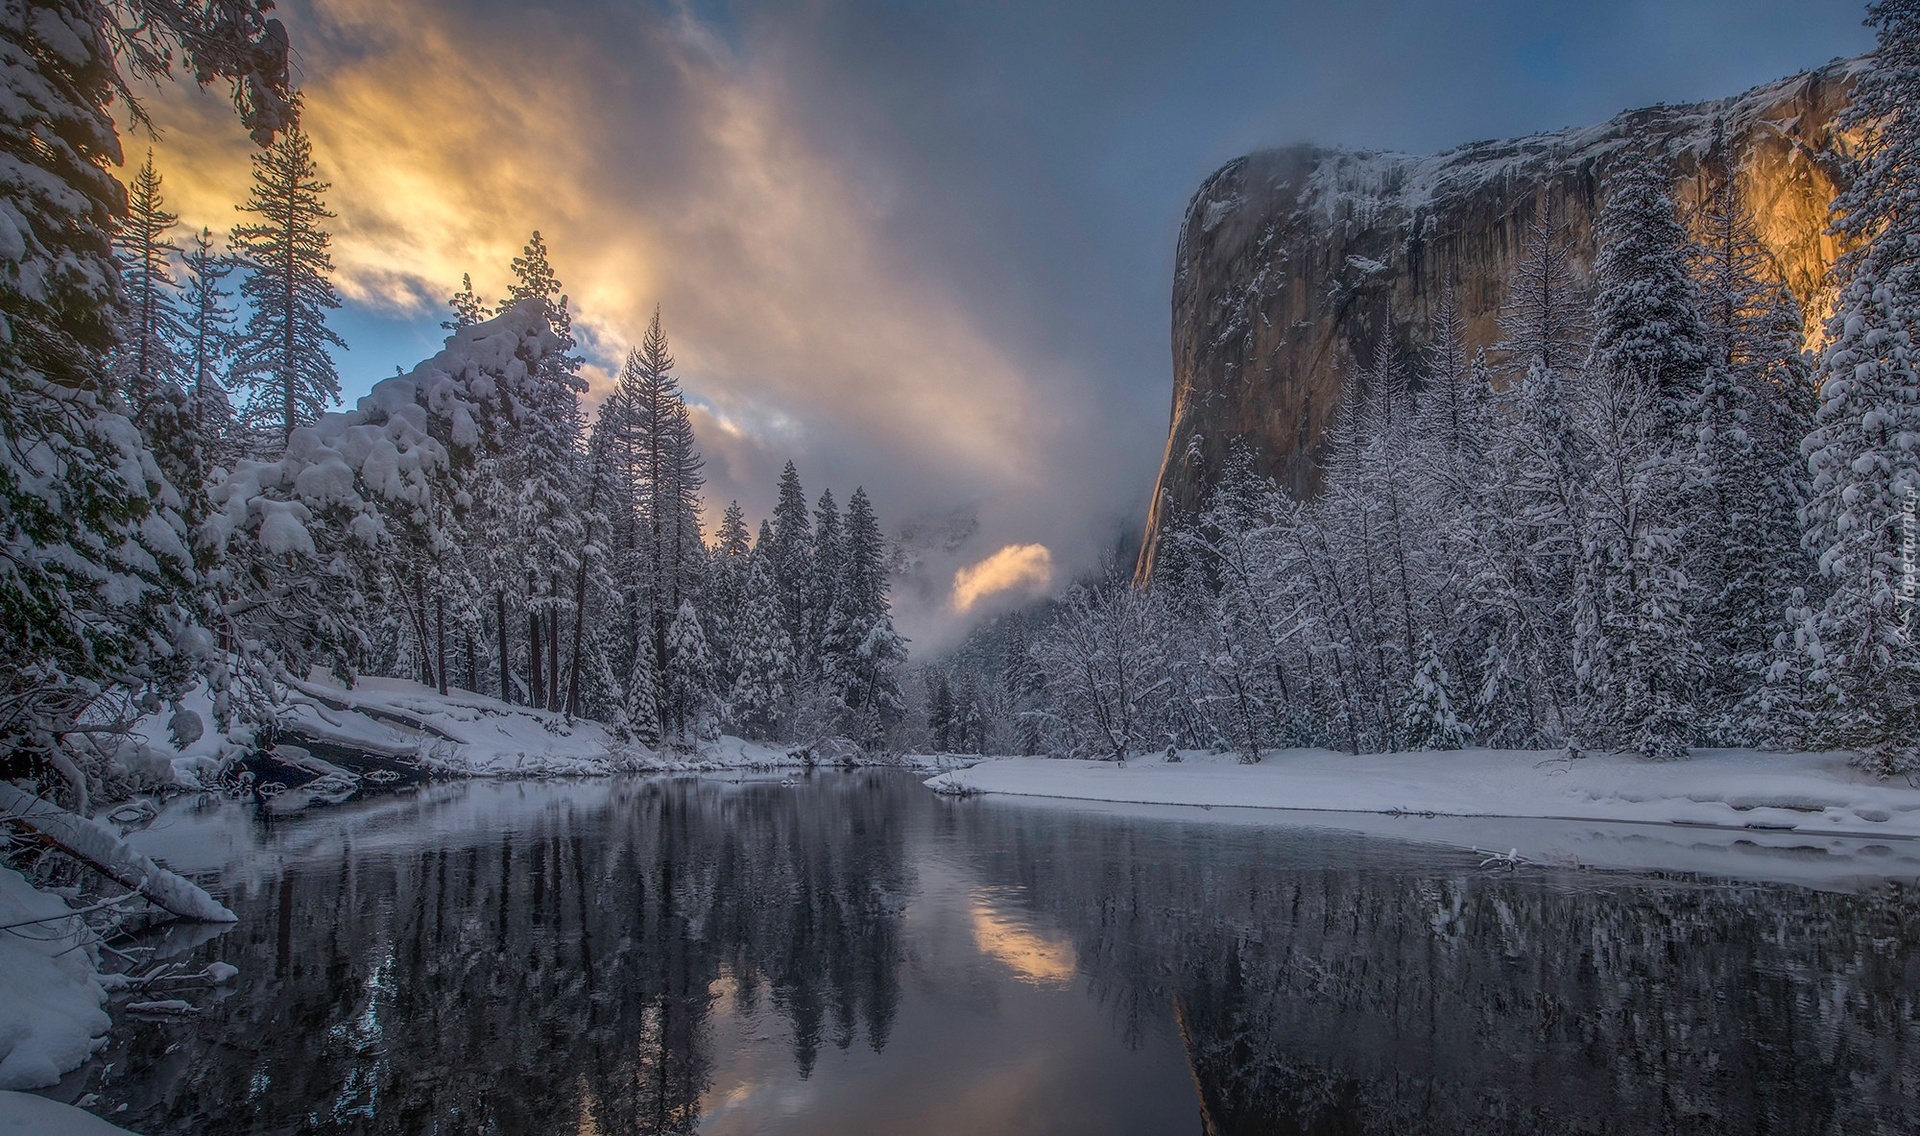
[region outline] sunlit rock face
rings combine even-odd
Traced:
[[[1842,61],[1719,102],[1632,110],[1598,126],[1470,145],[1430,156],[1355,152],[1300,146],[1255,153],[1227,164],[1204,183],[1189,205],[1176,253],[1172,303],[1173,393],[1170,433],[1141,555],[1141,573],[1150,574],[1158,536],[1170,518],[1200,508],[1236,439],[1242,439],[1281,484],[1300,496],[1314,493],[1329,427],[1352,373],[1372,357],[1379,337],[1389,335],[1415,369],[1445,280],[1455,277],[1470,350],[1494,346],[1508,279],[1543,192],[1564,224],[1575,272],[1585,278],[1595,257],[1593,226],[1612,164],[1628,146],[1663,142],[1674,159],[1676,200],[1687,214],[1716,175],[1705,161],[1719,120],[1735,165],[1736,184],[1781,275],[1807,311],[1810,331],[1817,331],[1830,305],[1830,270],[1841,248],[1825,230],[1848,146],[1835,125],[1861,61]]]

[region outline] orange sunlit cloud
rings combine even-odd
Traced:
[[[1018,412],[1028,382],[983,328],[975,327],[938,279],[894,261],[881,239],[887,187],[818,153],[792,119],[778,67],[735,55],[688,14],[615,28],[604,45],[511,9],[480,22],[432,0],[400,6],[361,0],[318,0],[292,28],[301,59],[305,123],[330,190],[338,284],[349,299],[395,315],[433,316],[467,271],[483,296],[498,297],[509,279],[508,263],[535,227],[543,232],[584,334],[610,361],[639,336],[658,302],[689,392],[734,425],[791,415],[799,423],[827,421],[887,438],[914,438],[917,454],[973,495],[1015,491],[1034,482],[1035,426]],[[188,225],[226,231],[247,188],[249,145],[220,97],[170,92],[149,102],[163,134],[155,148],[172,205]],[[637,57],[589,59],[617,42]],[[343,375],[351,391],[369,376]]]
[[[955,573],[952,601],[955,610],[965,613],[987,597],[1008,592],[1034,593],[1043,590],[1052,582],[1054,570],[1053,558],[1049,549],[1041,544],[1007,545],[979,562],[961,568]]]

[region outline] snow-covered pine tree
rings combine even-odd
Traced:
[[[1839,125],[1862,138],[1852,180],[1834,202],[1834,228],[1857,245],[1839,264],[1841,287],[1820,366],[1820,406],[1803,447],[1813,481],[1805,511],[1805,546],[1816,558],[1828,592],[1816,613],[1822,656],[1807,677],[1829,697],[1833,708],[1831,740],[1859,750],[1871,769],[1883,774],[1920,767],[1920,612],[1916,611],[1913,527],[1920,500],[1920,327],[1920,225],[1920,0],[1879,0],[1868,7],[1868,22],[1878,33],[1878,49]]]
[[[170,235],[179,217],[165,209],[161,180],[150,150],[129,186],[127,212],[114,237],[124,287],[126,324],[120,340],[130,362],[131,392],[138,414],[143,401],[162,397],[169,386],[184,386],[180,349],[188,335],[172,270],[172,260],[180,251]]]
[[[1519,733],[1531,744],[1562,741],[1573,724],[1575,691],[1567,641],[1584,539],[1581,491],[1584,459],[1577,436],[1577,408],[1582,378],[1577,367],[1589,353],[1587,307],[1572,275],[1563,232],[1554,214],[1551,196],[1543,190],[1500,318],[1508,382],[1492,412],[1496,425],[1486,453],[1487,490],[1469,524],[1477,533],[1471,573],[1497,618],[1480,664],[1481,707],[1524,705],[1533,722]]]
[[[730,689],[738,672],[736,634],[739,619],[746,606],[747,580],[753,538],[746,524],[744,511],[737,500],[730,502],[724,513],[709,555],[710,561],[706,571],[707,631],[714,664],[713,685],[716,692],[723,694]]]
[[[694,739],[701,717],[707,711],[711,697],[711,657],[700,618],[692,600],[687,598],[681,602],[668,629],[669,664],[667,668],[667,694],[663,725],[684,743]]]
[[[650,748],[660,746],[664,736],[661,719],[659,669],[655,663],[651,640],[643,640],[636,654],[625,684],[625,697],[617,723],[617,732],[624,740]]]
[[[790,702],[790,685],[795,671],[794,652],[786,631],[784,599],[769,565],[773,543],[769,529],[763,521],[761,540],[750,559],[747,577],[746,600],[736,628],[736,675],[726,698],[730,720],[749,738],[768,738],[778,733]]]
[[[858,486],[849,500],[843,537],[839,541],[843,563],[821,650],[822,682],[842,724],[862,745],[872,749],[882,743],[881,732],[891,727],[905,707],[898,672],[907,655],[906,642],[895,630],[891,617],[885,540],[867,494]],[[831,498],[823,494],[823,513],[831,504]]]
[[[447,302],[453,317],[440,323],[443,329],[454,330],[475,325],[488,317],[490,306],[475,293],[469,273],[463,273],[461,289],[448,298]]]
[[[605,412],[614,415],[621,428],[617,461],[624,467],[632,498],[633,523],[628,526],[622,568],[627,580],[627,626],[629,636],[649,636],[670,673],[673,660],[666,643],[668,628],[681,602],[698,595],[706,555],[698,520],[703,463],[696,446],[687,408],[674,371],[675,363],[656,308],[641,345],[629,351],[618,386]]]
[[[1573,275],[1563,223],[1558,216],[1552,194],[1544,188],[1539,192],[1535,212],[1522,237],[1522,251],[1508,284],[1506,301],[1501,310],[1500,325],[1504,338],[1499,348],[1507,355],[1509,371],[1518,378],[1536,367],[1556,379],[1577,367],[1588,352],[1588,307]]]
[[[1433,635],[1422,635],[1416,656],[1412,682],[1402,701],[1400,728],[1403,746],[1410,751],[1462,749],[1471,742],[1471,731],[1461,723],[1454,708],[1450,678]]]
[[[788,460],[780,476],[772,521],[773,535],[769,569],[781,593],[787,633],[797,652],[804,651],[808,623],[807,601],[813,574],[814,536],[805,494],[793,462]]]
[[[62,735],[104,689],[174,681],[199,652],[176,600],[192,579],[183,522],[164,508],[160,472],[128,418],[127,404],[108,367],[121,286],[110,239],[126,197],[109,170],[122,159],[111,107],[117,98],[138,113],[129,80],[163,80],[178,60],[202,83],[231,82],[242,120],[262,144],[291,123],[284,30],[255,0],[235,0],[215,12],[195,6],[120,6],[92,0],[0,5],[0,229],[0,515],[0,545],[9,569],[0,575],[0,630],[9,648],[0,665],[0,776],[23,776],[37,757],[53,762],[85,794]]]
[[[831,667],[836,660],[829,660],[827,655],[852,649],[853,644],[842,642],[828,643],[846,572],[848,551],[839,508],[830,488],[820,494],[813,516],[813,556],[805,603],[807,617],[803,639],[799,643],[803,674],[813,678]]]
[[[182,346],[183,373],[195,419],[211,447],[206,457],[213,463],[230,463],[233,458],[233,410],[224,375],[236,343],[236,319],[221,284],[233,267],[232,260],[213,251],[211,231],[204,228],[194,236],[184,256],[186,275],[182,307],[187,336]]]
[[[1587,455],[1582,552],[1574,591],[1573,661],[1581,710],[1578,724],[1584,741],[1637,752],[1656,761],[1684,757],[1695,727],[1694,700],[1707,666],[1693,623],[1693,588],[1684,564],[1683,469],[1668,433],[1667,401],[1636,373],[1620,373],[1597,363],[1580,413]]]
[[[323,196],[331,184],[319,180],[309,138],[296,127],[253,156],[252,184],[241,210],[260,219],[235,226],[230,237],[231,249],[246,273],[240,288],[250,310],[233,378],[251,389],[246,413],[251,426],[284,445],[296,427],[309,424],[340,399],[339,379],[329,347],[345,347],[344,341],[326,324],[327,312],[341,307],[332,279],[331,237],[322,223],[335,215],[325,208]]]
[[[1799,691],[1790,695],[1771,674],[1787,658],[1776,642],[1788,628],[1784,615],[1795,591],[1814,586],[1812,566],[1801,552],[1798,510],[1806,500],[1806,467],[1798,445],[1811,429],[1816,394],[1803,348],[1803,315],[1761,241],[1736,184],[1737,161],[1719,121],[1702,170],[1709,180],[1693,219],[1692,269],[1711,356],[1707,384],[1695,412],[1688,480],[1700,498],[1688,558],[1701,588],[1699,627],[1712,657],[1726,661],[1708,672],[1701,701],[1707,734],[1720,745],[1803,741],[1799,720]]]
[[[1632,376],[1650,391],[1667,433],[1677,436],[1691,427],[1706,380],[1711,355],[1687,264],[1691,243],[1669,193],[1670,177],[1663,159],[1643,149],[1628,150],[1609,173],[1605,201],[1596,226],[1593,366],[1615,376]]]
[[[583,429],[579,395],[586,391],[571,329],[571,313],[540,233],[536,230],[511,266],[515,278],[501,306],[502,313],[525,302],[534,305],[559,342],[559,350],[545,355],[514,392],[508,391],[510,435],[502,439],[503,464],[498,487],[511,495],[511,529],[527,624],[529,686],[534,704],[554,710],[562,708],[562,626],[574,613],[570,590],[585,542],[583,519],[576,501]]]

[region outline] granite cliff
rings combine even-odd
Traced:
[[[1673,162],[1676,198],[1684,215],[1727,166],[1781,277],[1805,308],[1813,340],[1830,305],[1830,271],[1841,249],[1827,232],[1829,205],[1844,174],[1848,143],[1835,126],[1862,61],[1837,62],[1718,102],[1631,110],[1597,126],[1467,145],[1427,157],[1298,146],[1254,153],[1229,163],[1206,180],[1189,204],[1178,242],[1172,294],[1173,396],[1170,431],[1139,561],[1140,576],[1150,575],[1159,536],[1170,518],[1200,508],[1235,442],[1241,439],[1281,484],[1301,496],[1315,492],[1329,426],[1353,374],[1387,335],[1415,367],[1445,281],[1454,278],[1470,349],[1494,347],[1508,278],[1543,193],[1564,225],[1576,273],[1585,277],[1594,256],[1593,228],[1613,161],[1628,147],[1663,142]],[[1708,158],[1718,131],[1725,163]]]

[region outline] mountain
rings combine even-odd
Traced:
[[[1614,159],[1631,146],[1663,143],[1673,161],[1676,199],[1685,213],[1728,164],[1780,275],[1807,311],[1810,341],[1830,306],[1828,275],[1841,248],[1827,232],[1829,205],[1845,170],[1847,142],[1834,125],[1864,60],[1846,60],[1714,102],[1630,110],[1601,125],[1463,146],[1428,156],[1296,146],[1254,153],[1228,163],[1206,180],[1190,202],[1177,245],[1172,299],[1173,399],[1168,441],[1138,564],[1141,577],[1150,576],[1159,536],[1170,518],[1201,508],[1234,443],[1243,441],[1278,482],[1300,496],[1314,493],[1334,412],[1382,335],[1389,336],[1415,368],[1444,282],[1455,278],[1470,350],[1494,347],[1506,284],[1543,193],[1565,225],[1576,274],[1589,272],[1594,253],[1593,229]],[[1707,161],[1718,128],[1729,163]]]

